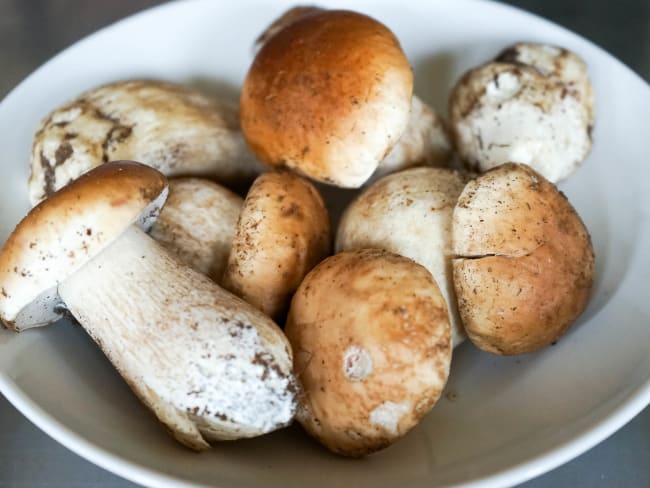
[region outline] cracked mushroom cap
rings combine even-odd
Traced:
[[[29,182],[29,199],[34,205],[87,171],[108,161],[124,159],[140,161],[157,169],[167,176],[206,176],[229,186],[250,182],[263,168],[248,150],[241,134],[236,106],[215,100],[192,88],[172,83],[150,80],[131,80],[112,83],[87,91],[74,100],[54,110],[41,124],[34,138],[31,155],[31,174]]]
[[[461,78],[452,91],[449,102],[450,122],[452,138],[459,154],[468,166],[481,172],[508,162],[515,162],[529,165],[551,182],[555,183],[571,175],[587,156],[591,148],[592,100],[585,96],[575,83],[561,81],[560,77],[562,73],[550,72],[532,65],[503,61],[513,58],[507,53],[496,60],[469,71]],[[549,58],[540,56],[542,60]],[[539,66],[545,65],[540,61]]]
[[[453,240],[456,257],[453,262],[453,276],[460,314],[469,338],[481,349],[498,354],[521,354],[538,350],[557,340],[580,315],[588,303],[594,275],[594,254],[589,234],[579,216],[564,195],[542,176],[526,165],[505,164],[486,173],[468,183],[460,196],[453,215]]]
[[[212,181],[200,178],[175,178],[169,180],[169,196],[156,221],[151,230],[150,235],[192,268],[206,275],[217,283],[221,281],[227,262],[243,202],[241,197]]]
[[[319,191],[305,178],[287,171],[264,173],[255,180],[244,201],[223,280],[223,286],[271,317],[277,317],[286,312],[292,295],[304,277],[313,267],[330,253],[331,241],[329,216]]]
[[[452,342],[455,347],[466,338],[458,313],[452,278],[451,260],[453,256],[452,239],[452,213],[458,198],[468,180],[466,175],[449,169],[421,167],[398,172],[382,178],[370,186],[353,201],[345,211],[338,228],[336,239],[336,251],[370,248],[383,249],[409,258],[424,266],[434,277],[448,305],[452,329]]]
[[[413,428],[437,401],[447,381],[452,351],[448,313],[445,301],[434,279],[426,269],[408,258],[380,250],[356,250],[341,253],[327,259],[310,272],[294,295],[285,332],[294,350],[294,369],[303,388],[301,403],[296,417],[306,431],[332,451],[346,456],[359,457],[387,447]]]
[[[151,227],[167,195],[167,181],[161,173],[150,167],[131,161],[119,161],[103,165],[77,179],[36,206],[16,227],[0,253],[0,318],[5,325],[17,331],[33,327],[45,325],[63,316],[57,293],[58,284],[78,270],[119,236],[130,225],[136,223],[145,230]]]
[[[260,160],[271,166],[285,166],[317,180],[343,187],[359,187],[368,179],[401,136],[408,122],[413,86],[413,75],[407,59],[396,38],[385,26],[370,17],[350,11],[316,9],[310,13],[304,13],[266,40],[256,56],[243,85],[240,100],[242,130],[250,148]]]

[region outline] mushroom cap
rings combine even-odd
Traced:
[[[243,202],[242,198],[229,190],[212,181],[200,178],[175,178],[169,180],[169,196],[155,224],[151,230],[150,235],[192,268],[208,276],[217,283],[221,281],[227,262]]]
[[[551,182],[557,182],[569,176],[585,159],[591,149],[591,113],[576,90],[572,90],[553,78],[544,76],[538,69],[527,65],[493,62],[469,71],[461,78],[452,91],[449,102],[451,133],[458,153],[468,166],[481,172],[508,162],[523,163],[529,165]]]
[[[305,178],[287,171],[264,173],[255,180],[244,201],[223,280],[223,286],[235,294],[272,317],[277,317],[287,310],[291,296],[307,273],[330,252],[331,244],[329,216],[319,191]]]
[[[286,166],[314,179],[342,187],[358,187],[366,181],[395,144],[407,126],[413,87],[413,75],[407,59],[396,38],[389,29],[374,19],[354,12],[337,10],[318,10],[301,16],[267,40],[256,56],[243,85],[240,100],[242,130],[251,150],[262,161],[272,166]]]
[[[456,257],[453,262],[453,275],[460,314],[469,338],[481,349],[498,354],[522,354],[543,348],[558,339],[583,311],[588,302],[594,276],[594,254],[589,234],[579,216],[563,194],[530,167],[517,164],[505,164],[486,173],[468,183],[460,196],[453,215],[453,240]]]
[[[117,160],[138,160],[157,169],[167,176],[206,176],[228,185],[248,183],[264,169],[247,148],[240,130],[236,105],[214,99],[193,88],[173,83],[151,80],[131,80],[112,83],[87,91],[74,100],[54,110],[41,124],[34,138],[31,155],[31,174],[29,182],[30,201],[35,204],[87,171],[108,161]]]
[[[129,161],[119,161],[102,165],[69,184],[32,209],[11,234],[0,254],[0,319],[9,327],[18,330],[45,325],[61,317],[60,302],[57,295],[57,285],[75,272],[112,242],[130,225],[136,223],[145,230],[152,225],[167,195],[167,180],[160,172],[142,164]]]
[[[448,305],[452,330],[452,342],[455,347],[466,338],[458,313],[452,278],[451,260],[453,256],[452,239],[452,211],[468,179],[466,175],[449,169],[422,167],[413,168],[389,175],[372,184],[350,204],[344,213],[337,231],[336,252],[354,249],[374,248],[386,250],[412,259],[426,268],[434,277]]]
[[[577,99],[581,100],[588,110],[590,115],[590,124],[593,125],[594,99],[592,86],[588,74],[588,68],[586,62],[576,54],[564,48],[545,44],[526,42],[519,42],[505,49],[495,58],[496,62],[528,65],[535,68],[543,75],[561,85],[566,89],[572,91]]]
[[[314,268],[303,281],[293,298],[285,331],[294,351],[294,370],[303,386],[303,394],[296,418],[309,433],[334,452],[348,456],[359,457],[386,447],[408,432],[436,403],[447,381],[452,351],[447,306],[434,279],[424,267],[405,257],[379,250],[356,250],[341,253],[327,259]]]
[[[448,132],[444,119],[416,95],[413,95],[408,125],[399,140],[389,153],[379,164],[377,169],[368,182],[375,181],[385,175],[416,166],[449,167],[452,154],[451,143],[449,139]]]

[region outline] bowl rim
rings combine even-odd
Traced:
[[[646,380],[620,399],[615,406],[592,420],[578,431],[572,438],[548,448],[524,461],[486,476],[476,477],[463,482],[462,486],[470,486],[478,488],[500,486],[510,486],[527,481],[550,471],[575,458],[609,437],[631,420],[650,404],[650,373]],[[4,372],[0,370],[0,393],[22,414],[42,431],[68,449],[90,462],[129,481],[148,486],[172,487],[189,487],[220,486],[196,483],[143,466],[96,445],[57,420],[37,404]],[[0,110],[25,83],[39,76],[40,72],[51,64],[56,63],[59,57],[79,44],[118,27],[123,23],[135,21],[141,16],[148,16],[159,10],[176,8],[180,4],[200,3],[205,0],[175,0],[170,2],[146,8],[107,25],[79,39],[57,53],[39,66],[8,92],[0,102]],[[495,0],[460,0],[467,4],[490,4],[495,8],[516,13],[527,17],[532,21],[545,24],[564,35],[579,40],[626,72],[648,89],[650,85],[637,72],[590,40],[554,22],[515,6],[501,3]],[[637,242],[637,252],[644,242]],[[650,175],[650,169],[646,168],[646,173]],[[461,486],[457,484],[447,486]]]

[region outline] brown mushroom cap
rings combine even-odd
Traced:
[[[307,273],[330,252],[331,242],[329,216],[319,192],[309,181],[298,175],[286,171],[264,173],[255,180],[244,201],[223,280],[223,286],[273,318],[286,312],[291,296]]]
[[[155,224],[151,230],[151,236],[192,268],[208,276],[218,284],[221,280],[226,266],[243,201],[241,197],[212,181],[200,178],[177,178],[169,180],[169,196]]]
[[[17,226],[0,253],[0,319],[7,325],[17,330],[44,325],[61,317],[56,308],[58,302],[56,285],[79,269],[117,238],[131,224],[138,222],[146,229],[151,226],[167,195],[167,180],[161,173],[150,167],[130,161],[119,161],[103,165],[83,175],[36,206]]]
[[[563,194],[552,184],[528,166],[509,163],[491,170],[467,184],[458,201],[453,216],[453,240],[456,257],[453,263],[453,276],[460,314],[469,338],[481,349],[498,354],[522,354],[543,348],[559,338],[583,311],[588,302],[594,274],[594,255],[589,234],[579,216]]]
[[[451,358],[451,339],[447,306],[434,279],[426,269],[407,258],[381,250],[356,250],[341,253],[325,260],[307,275],[294,296],[285,331],[294,351],[294,369],[302,385],[304,392],[297,419],[308,432],[331,450],[343,455],[358,457],[386,447],[408,432],[436,403],[447,380]]]
[[[359,187],[367,180],[400,137],[408,122],[413,85],[413,75],[407,59],[396,38],[384,25],[369,17],[354,12],[334,10],[316,10],[300,17],[268,39],[255,58],[242,88],[240,106],[242,130],[250,148],[260,160],[272,166],[286,166],[317,180],[344,187]]]

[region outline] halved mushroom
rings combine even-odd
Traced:
[[[323,261],[310,272],[300,286],[293,298],[285,332],[294,349],[294,367],[304,391],[296,418],[307,431],[332,451],[346,456],[359,457],[386,447],[407,433],[436,403],[447,381],[451,358],[451,340],[447,306],[434,279],[426,269],[407,258],[380,250],[355,250],[338,254]]]
[[[264,173],[255,180],[246,197],[240,216],[223,280],[223,286],[272,317],[279,317],[286,312],[292,295],[306,274],[330,253],[331,241],[329,216],[321,196],[316,188],[305,178],[287,171]]]
[[[93,338],[136,394],[181,443],[194,449],[208,448],[207,441],[256,436],[286,425],[292,420],[296,406],[296,390],[290,345],[278,327],[266,316],[221,288],[206,277],[184,265],[144,232],[153,222],[167,195],[167,183],[163,175],[150,167],[131,162],[105,164],[82,176],[34,208],[17,226],[0,254],[0,320],[15,331],[45,325],[60,317],[66,308]]]
[[[267,37],[259,50],[243,84],[240,100],[241,122],[244,135],[253,153],[263,162],[272,166],[286,166],[316,180],[343,187],[359,187],[369,178],[400,138],[408,123],[413,87],[413,75],[408,61],[397,39],[389,29],[374,19],[358,13],[340,10],[305,9],[285,19],[275,33]]]
[[[426,268],[434,276],[448,305],[452,330],[452,341],[454,346],[459,345],[465,338],[462,324],[458,315],[452,277],[451,261],[454,255],[452,245],[452,211],[468,179],[466,175],[452,170],[439,168],[413,168],[384,177],[369,187],[354,200],[345,211],[338,228],[336,240],[336,252],[368,248],[383,249],[412,259]]]
[[[542,176],[526,165],[505,164],[487,172],[466,185],[458,200],[453,215],[453,241],[456,258],[453,262],[453,277],[461,317],[469,338],[481,349],[498,354],[520,354],[535,351],[556,341],[584,310],[588,302],[594,276],[594,254],[589,234],[579,216],[563,194]]]
[[[192,268],[206,275],[217,283],[221,281],[229,256],[243,202],[242,198],[229,190],[209,180],[198,178],[176,178],[169,180],[169,196],[155,224],[150,231],[150,235]]]
[[[31,156],[31,174],[29,182],[30,201],[35,204],[87,171],[108,161],[122,159],[135,159],[155,168],[168,176],[205,176],[230,186],[248,183],[263,169],[248,150],[241,133],[236,107],[224,101],[215,100],[194,89],[179,84],[150,80],[132,80],[112,83],[87,91],[74,100],[54,110],[41,124],[34,138]]]
[[[473,169],[484,171],[507,162],[515,162],[529,165],[551,182],[558,182],[573,173],[589,153],[591,146],[591,132],[593,121],[593,99],[584,62],[568,51],[543,45],[521,44],[508,49],[494,61],[467,72],[454,87],[449,101],[450,121],[454,143],[462,159]],[[560,68],[549,69],[549,63]]]

